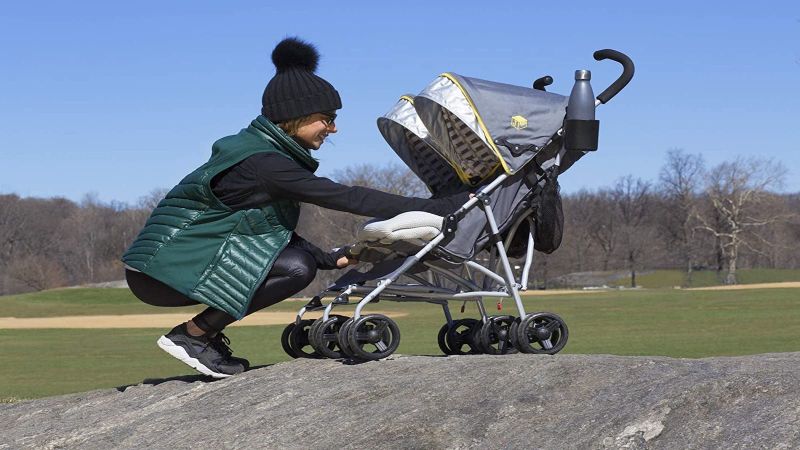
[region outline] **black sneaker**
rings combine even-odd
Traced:
[[[225,378],[243,372],[247,368],[240,362],[229,360],[230,353],[221,352],[214,339],[203,336],[192,336],[188,333],[185,322],[177,326],[165,335],[160,337],[157,342],[158,346],[171,355],[203,374],[218,378]]]
[[[233,350],[229,347],[230,343],[230,339],[221,332],[219,332],[213,337],[209,338],[216,350],[225,356],[230,362],[242,364],[247,371],[250,366],[248,359],[232,356]]]

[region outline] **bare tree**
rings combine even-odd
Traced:
[[[662,194],[664,202],[661,212],[664,220],[660,221],[661,229],[663,233],[669,241],[668,248],[676,248],[685,270],[684,285],[689,287],[692,283],[692,277],[696,251],[695,250],[696,243],[694,238],[696,210],[698,201],[697,196],[703,180],[704,168],[704,162],[702,156],[698,154],[688,154],[680,149],[672,149],[668,151],[666,164],[661,169],[659,179],[659,190]]]
[[[619,218],[619,237],[627,267],[631,275],[631,287],[637,287],[636,280],[636,271],[638,261],[645,249],[653,240],[650,228],[644,225],[651,205],[650,184],[640,179],[629,175],[619,179],[611,193],[611,198]]]
[[[698,228],[710,233],[718,239],[719,247],[727,269],[724,279],[724,284],[737,284],[736,272],[740,249],[744,246],[755,252],[760,251],[753,241],[753,232],[758,228],[787,218],[784,214],[775,212],[766,207],[766,202],[770,197],[768,190],[781,187],[787,171],[783,165],[770,160],[740,157],[732,162],[723,162],[712,169],[709,173],[705,190],[708,206],[707,211],[696,216],[700,223]]]
[[[21,199],[16,195],[0,195],[0,294],[8,293],[10,290],[11,277],[8,271],[15,249],[22,238],[23,231],[26,223],[26,218],[21,209]]]
[[[614,207],[611,191],[606,189],[602,189],[596,192],[594,201],[590,204],[585,213],[586,220],[588,225],[589,235],[594,243],[596,243],[601,253],[601,266],[603,271],[608,271],[610,266],[610,261],[617,247],[619,238],[618,231],[618,222],[616,214],[613,213]]]
[[[352,185],[362,186],[380,190],[390,193],[407,196],[428,197],[430,193],[422,182],[407,168],[398,164],[389,164],[383,167],[365,164],[348,167],[345,169],[334,172],[333,178],[342,183]]]
[[[579,272],[586,271],[589,266],[589,253],[593,245],[590,226],[585,217],[586,211],[590,210],[591,206],[595,199],[594,194],[586,190],[582,190],[572,195],[565,195],[563,198],[563,208],[565,221],[564,228],[565,232],[563,246],[568,248],[572,260],[570,265]],[[558,256],[564,255],[564,251],[561,251]]]
[[[67,283],[67,276],[66,271],[62,265],[47,255],[32,254],[28,254],[17,258],[9,268],[8,272],[10,277],[21,283],[27,288],[38,291],[63,286]]]
[[[169,191],[169,189],[165,188],[156,188],[146,195],[141,197],[138,199],[137,208],[144,210],[151,211],[155,208],[162,199],[164,199]]]

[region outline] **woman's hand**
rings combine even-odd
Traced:
[[[337,263],[337,268],[344,268],[350,265],[353,265],[358,264],[359,261],[353,258],[350,258],[346,256],[342,256],[337,260],[336,265]]]

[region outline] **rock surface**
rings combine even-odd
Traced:
[[[149,381],[134,386],[0,405],[0,449],[41,448],[107,449],[112,448],[328,448],[540,448],[544,449],[587,448],[673,449],[800,448],[800,352],[739,357],[689,360],[658,357],[625,357],[602,355],[508,356],[395,357],[386,360],[354,365],[332,360],[298,360],[255,369],[238,376],[213,382],[201,376]]]

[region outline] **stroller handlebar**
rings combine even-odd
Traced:
[[[619,63],[623,66],[623,72],[616,81],[615,81],[599,95],[596,97],[602,104],[606,103],[623,89],[632,79],[634,72],[634,64],[628,56],[618,51],[610,49],[605,49],[594,52],[593,56],[595,60],[599,61],[607,59],[613,60]]]

